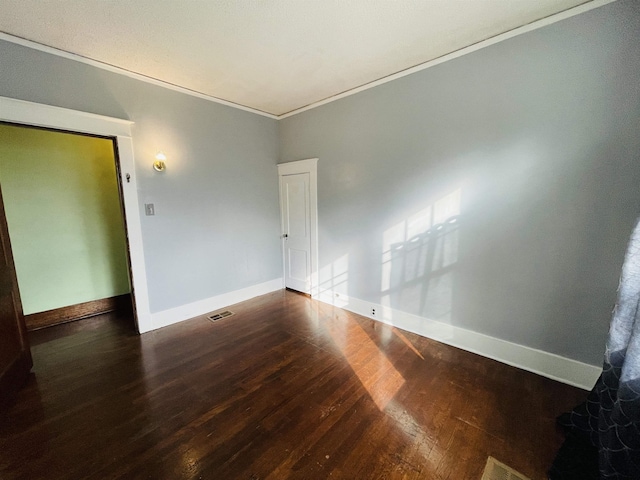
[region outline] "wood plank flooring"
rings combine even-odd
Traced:
[[[235,315],[213,323],[201,317],[139,336],[126,315],[108,314],[31,333],[34,373],[10,410],[0,418],[0,479],[98,479],[121,478],[179,479],[479,479],[489,454],[533,479],[542,479],[563,438],[554,425],[554,417],[586,398],[586,392],[352,314],[291,292],[279,291],[230,307]]]

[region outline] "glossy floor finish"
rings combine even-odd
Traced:
[[[479,479],[489,454],[533,479],[542,479],[563,437],[554,428],[554,417],[586,397],[586,392],[351,314],[291,292],[278,291],[229,308],[236,314],[214,323],[202,317],[138,336],[126,316],[108,315],[31,333],[35,372],[0,425],[0,479],[74,479],[141,478],[164,479],[324,479]]]

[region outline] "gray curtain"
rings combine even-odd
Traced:
[[[597,476],[601,479],[629,479],[640,480],[640,219],[636,224],[628,246],[622,271],[617,300],[611,323],[604,359],[602,373],[585,404],[579,406],[571,412],[559,418],[559,423],[566,428],[572,436],[588,441],[597,453]],[[566,479],[575,478],[562,469],[563,463],[569,463],[573,460],[559,454],[550,473],[550,478]],[[564,453],[583,455],[589,451],[568,447]],[[589,460],[584,458],[575,465],[586,465]],[[582,471],[581,480],[588,474]]]

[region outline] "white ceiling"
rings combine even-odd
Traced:
[[[0,31],[192,90],[213,97],[276,115],[281,115],[429,61],[486,39],[587,2],[582,0],[117,0],[0,0]]]

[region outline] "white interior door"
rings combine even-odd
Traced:
[[[285,286],[294,290],[309,294],[311,293],[311,232],[310,209],[310,173],[299,173],[301,174],[282,175],[281,180],[281,190],[284,252]]]

